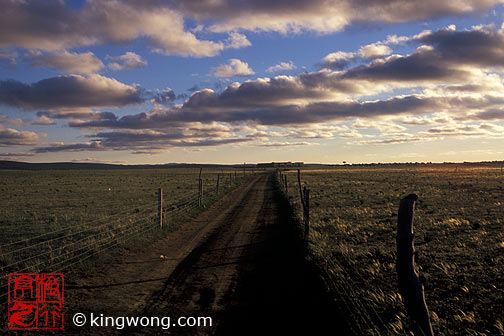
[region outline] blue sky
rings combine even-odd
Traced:
[[[280,1],[273,3],[261,1],[129,1],[27,1],[3,0],[0,23],[0,159],[40,162],[62,161],[136,163],[192,162],[228,163],[282,160],[335,163],[347,162],[474,161],[503,159],[504,101],[502,74],[504,59],[503,7],[500,1],[461,0],[456,2],[387,0],[363,2],[343,1]]]

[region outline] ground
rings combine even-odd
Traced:
[[[66,274],[66,331],[78,334],[109,334],[118,331],[113,328],[77,328],[72,325],[71,318],[76,312],[102,314],[106,316],[169,316],[173,318],[193,316],[213,317],[212,327],[169,328],[168,334],[200,335],[293,334],[303,333],[316,334],[322,330],[345,331],[345,321],[340,316],[337,303],[327,296],[325,287],[316,270],[305,258],[304,243],[296,229],[289,206],[276,188],[274,176],[269,173],[253,177],[216,203],[208,210],[173,233],[140,251],[132,252],[116,258],[114,263],[105,264],[84,272]],[[167,334],[162,328],[134,330],[130,328],[121,333],[140,333]]]

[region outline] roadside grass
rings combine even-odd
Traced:
[[[397,211],[400,199],[411,193],[419,195],[414,220],[416,249],[418,253],[417,264],[420,271],[427,279],[425,293],[435,333],[441,335],[502,335],[504,303],[504,177],[498,168],[484,167],[441,166],[377,167],[347,167],[319,170],[302,170],[302,182],[310,189],[311,251],[326,263],[327,272],[340,290],[346,291],[352,304],[365,308],[357,311],[370,317],[361,321],[363,331],[368,335],[409,334],[409,323],[397,286],[395,262]],[[300,210],[296,171],[287,171],[290,199]]]
[[[199,169],[171,168],[173,169],[110,170],[0,171],[0,267],[2,271],[1,285],[5,285],[5,278],[9,272],[44,272],[75,267],[86,268],[119,255],[126,250],[133,250],[145,246],[177,229],[183,223],[197,215],[240,183],[244,177],[238,169],[234,183],[235,169],[203,169],[203,208],[197,208],[198,179]],[[164,229],[160,231],[158,216],[158,187],[163,187],[165,216]],[[217,174],[221,174],[220,193],[216,195]],[[233,184],[229,184],[229,174],[232,174]]]

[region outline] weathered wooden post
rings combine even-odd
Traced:
[[[220,178],[220,174],[218,174],[217,179],[216,190],[216,194],[219,194],[219,186]]]
[[[244,162],[243,169],[243,177],[245,177],[245,174],[246,162]]]
[[[300,196],[300,199],[302,204],[303,210],[303,214],[304,212],[304,206],[305,208],[303,193],[301,184],[300,169],[298,169],[297,172],[298,184]]]
[[[288,195],[288,186],[287,175],[284,175],[284,184],[285,194]]]
[[[304,191],[304,214],[305,234],[305,239],[308,239],[309,237],[309,224],[310,214],[309,190],[305,186],[303,191]]]
[[[429,318],[429,314],[424,295],[424,287],[422,283],[419,279],[418,274],[415,268],[414,255],[415,254],[414,243],[413,217],[414,213],[415,201],[418,200],[418,196],[414,194],[410,194],[401,200],[398,213],[397,240],[397,255],[396,268],[398,275],[399,289],[400,293],[404,299],[405,306],[413,324],[413,331],[416,336],[433,336],[433,330]]]
[[[203,203],[203,191],[202,174],[202,168],[200,168],[198,183],[198,206],[201,207]]]
[[[162,230],[163,226],[163,192],[162,188],[158,188],[158,214],[160,227]]]
[[[232,185],[232,173],[230,173],[229,176],[229,187],[233,186]]]

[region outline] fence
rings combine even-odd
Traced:
[[[398,288],[404,299],[404,304],[409,315],[415,336],[432,336],[433,332],[429,318],[429,314],[424,294],[424,288],[416,270],[414,259],[415,252],[413,240],[413,221],[414,205],[418,197],[412,193],[401,200],[398,212],[397,235],[397,255],[396,266],[398,278]],[[345,307],[345,313],[353,319],[353,325],[349,327],[357,334],[362,335],[366,334],[375,335],[380,335],[384,332],[389,335],[395,334],[383,321],[374,307],[360,299],[356,294],[355,285],[350,277],[335,279],[331,274],[326,274],[326,284],[332,289],[333,293],[337,293]],[[300,169],[297,169],[297,181],[299,192],[299,200],[304,226],[304,234],[305,240],[310,241],[310,190],[302,182]],[[326,266],[325,269],[346,269],[343,264],[352,265],[346,254],[341,254],[342,260],[325,256],[318,256]],[[285,171],[277,170],[277,179],[291,205],[295,206],[289,196],[289,181]],[[364,278],[355,268],[353,272],[362,283],[366,282]]]
[[[174,222],[178,223],[197,213],[197,208],[203,208],[243,181],[241,177],[235,174],[229,173],[229,184],[220,187],[221,176],[228,176],[225,172],[205,174],[202,169],[196,177],[198,189],[178,195],[176,202],[169,203],[164,197],[168,188],[157,188],[157,202],[146,204],[112,214],[96,220],[89,221],[78,226],[67,226],[0,246],[0,290],[0,301],[6,300],[8,273],[60,272],[70,268],[119,245],[142,237],[147,238],[154,238],[148,235],[161,229],[174,228]],[[176,186],[171,186],[170,191],[176,190]],[[243,177],[248,175],[245,169]],[[215,190],[210,186],[215,185]]]

